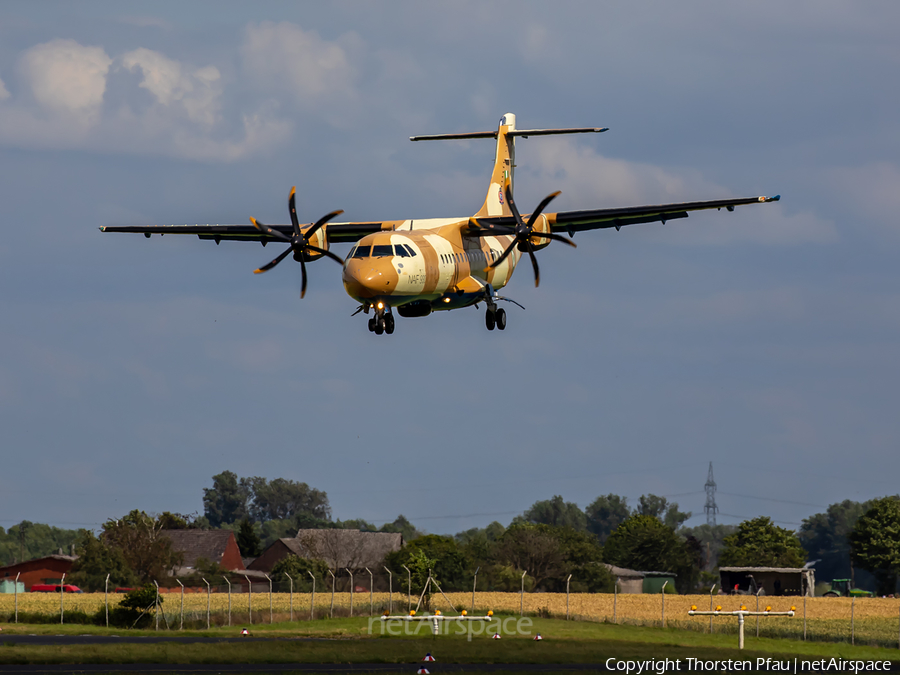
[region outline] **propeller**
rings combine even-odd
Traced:
[[[488,266],[488,269],[496,268],[507,258],[515,246],[528,253],[533,267],[535,279],[535,286],[539,287],[540,277],[540,270],[535,254],[532,239],[537,238],[549,239],[562,242],[572,247],[577,247],[575,243],[557,234],[550,232],[535,231],[533,227],[542,212],[553,199],[559,195],[559,191],[553,193],[544,198],[533,213],[529,217],[527,224],[521,217],[512,195],[511,182],[507,180],[505,186],[505,193],[508,205],[516,221],[516,227],[511,227],[490,225],[486,227],[473,218],[470,222],[475,228],[467,233],[473,236],[480,236],[513,235],[515,238],[498,258]]]
[[[300,262],[302,275],[301,298],[304,298],[307,286],[307,275],[305,263],[305,258],[312,252],[318,253],[330,258],[339,264],[343,265],[343,260],[329,251],[310,244],[310,240],[321,227],[337,216],[343,213],[343,210],[334,211],[324,216],[314,223],[305,233],[301,230],[295,208],[295,198],[296,188],[292,187],[289,198],[289,208],[292,222],[293,234],[289,237],[251,217],[250,221],[257,229],[272,238],[283,241],[289,244],[289,248],[267,264],[255,270],[255,274],[263,273],[277,266],[288,254],[293,253],[294,260]]]

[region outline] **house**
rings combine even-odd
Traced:
[[[400,550],[403,544],[402,534],[396,533],[372,532],[340,529],[300,529],[296,538],[281,538],[267,548],[248,568],[268,573],[278,561],[289,555],[294,555],[304,558],[324,560],[330,569],[337,570],[347,568],[354,570],[374,569],[379,568],[387,553]]]
[[[20,583],[24,585],[25,591],[29,591],[34,584],[59,584],[63,575],[70,572],[76,556],[64,555],[52,555],[18,563],[0,568],[0,580],[13,582],[18,574]]]
[[[198,560],[203,558],[212,563],[218,564],[225,569],[241,571],[245,569],[233,532],[229,530],[214,530],[181,529],[177,530],[164,530],[160,533],[170,539],[174,551],[179,552],[183,555],[183,566],[175,571],[175,576],[188,574],[195,569]]]

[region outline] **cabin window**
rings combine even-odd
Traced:
[[[370,245],[358,245],[354,251],[352,255],[353,258],[363,258],[368,257],[371,247]]]
[[[373,245],[371,253],[372,257],[389,257],[393,256],[393,249],[392,245]]]

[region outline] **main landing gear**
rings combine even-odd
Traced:
[[[376,315],[368,320],[368,330],[378,335],[385,333],[389,334],[393,334],[395,327],[395,320],[393,314],[382,309],[376,309]]]
[[[495,325],[498,330],[505,330],[506,326],[506,313],[504,309],[495,306],[488,306],[485,316],[485,322],[486,326],[489,331],[494,330]]]

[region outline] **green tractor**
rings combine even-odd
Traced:
[[[831,584],[831,590],[823,594],[823,597],[873,597],[875,593],[857,588],[850,588],[850,579],[834,579]]]

